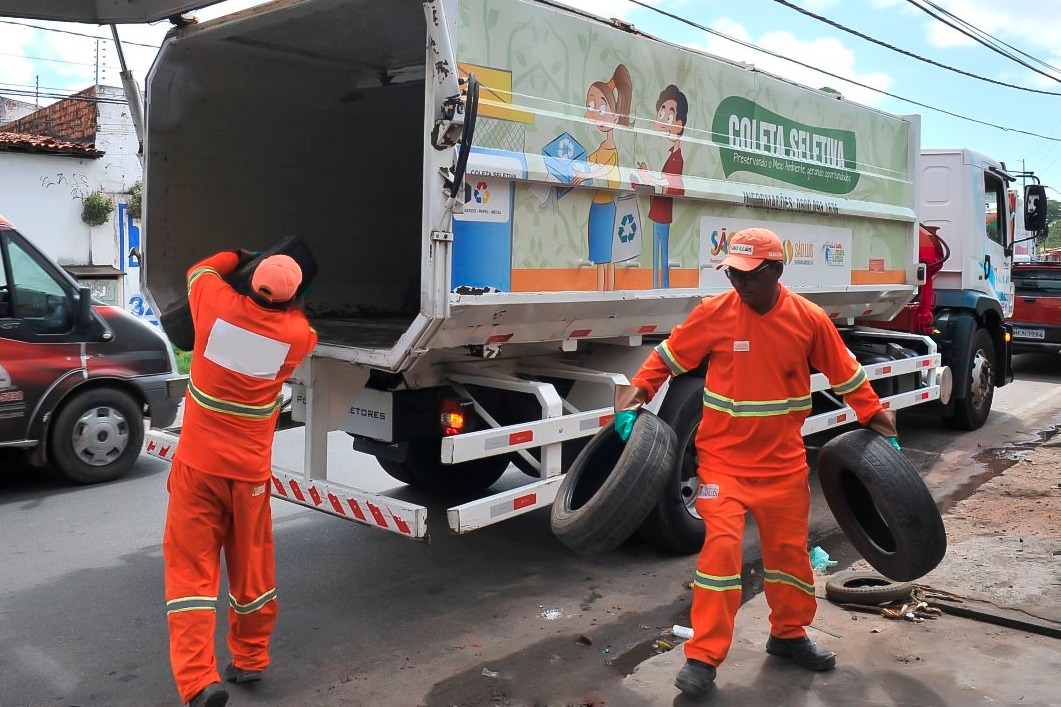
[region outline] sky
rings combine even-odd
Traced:
[[[900,48],[976,75],[1053,95],[995,85],[929,65],[803,15],[778,0],[650,0],[655,7],[744,42],[873,88],[866,88],[745,47],[626,0],[562,0],[567,4],[607,18],[618,17],[655,36],[744,63],[808,86],[834,88],[851,100],[895,115],[921,114],[922,147],[967,147],[1005,162],[1010,171],[1031,170],[1052,189],[1048,196],[1061,199],[1061,39],[1061,0],[1024,0],[1020,3],[1001,3],[996,0],[785,0],[844,26]],[[44,96],[70,93],[93,84],[99,69],[101,84],[120,85],[117,59],[108,27],[32,21],[26,23],[103,37],[102,41],[12,24],[0,20],[0,95],[31,102],[38,81]],[[986,48],[929,16],[917,6],[931,2],[1035,59],[1025,59],[1043,72],[1039,74]],[[169,22],[146,26],[124,25],[119,28],[129,65],[142,84],[157,50],[125,43],[160,44]],[[193,14],[202,21],[260,4],[261,0],[228,0]],[[879,93],[874,88],[954,114],[947,114]],[[962,116],[998,126],[980,125]]]

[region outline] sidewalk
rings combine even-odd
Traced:
[[[1061,675],[1061,640],[950,615],[920,624],[849,612],[824,599],[824,576],[818,580],[819,609],[810,638],[838,654],[838,669],[828,673],[811,673],[763,653],[769,630],[765,596],[760,594],[740,609],[731,653],[718,672],[716,691],[700,701],[681,695],[672,682],[685,659],[680,647],[644,662],[624,680],[620,693],[609,696],[608,705],[801,705],[915,705],[956,707],[977,704],[1046,706],[1059,704],[1057,675]],[[935,588],[1019,610],[1043,619],[1061,623],[1061,434],[1053,441],[1021,454],[1021,459],[1003,473],[982,485],[974,495],[952,507],[944,517],[950,544],[942,565],[919,582]]]

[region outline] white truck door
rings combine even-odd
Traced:
[[[15,17],[28,19],[79,22],[97,24],[133,23],[148,23],[215,4],[221,0],[0,0],[0,16]]]
[[[1013,286],[1011,278],[1012,255],[1009,251],[1013,235],[1010,229],[1010,207],[1007,195],[1007,182],[1000,176],[990,171],[985,163],[982,172],[984,176],[983,191],[983,204],[985,236],[983,260],[980,264],[982,281],[1000,302],[1005,318],[1012,314],[1013,304]]]

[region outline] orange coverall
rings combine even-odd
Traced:
[[[759,529],[772,635],[784,639],[803,637],[816,612],[813,578],[807,547],[810,495],[806,457],[801,428],[811,409],[810,366],[825,374],[834,392],[843,396],[863,424],[883,409],[863,370],[849,352],[832,322],[820,307],[782,286],[775,306],[763,316],[744,303],[734,290],[705,300],[651,354],[631,382],[653,396],[668,377],[682,374],[709,360],[704,395],[704,413],[697,435],[699,489],[695,507],[707,526],[694,582],[692,614],[694,637],[685,643],[685,656],[717,666],[724,660],[731,644],[734,618],[741,602],[741,544],[746,510],[753,514]]]
[[[167,485],[170,495],[163,544],[171,664],[180,696],[185,703],[212,682],[220,682],[214,650],[215,621],[220,577],[219,554],[223,547],[229,582],[229,646],[236,668],[262,671],[269,663],[268,648],[277,613],[270,501],[271,455],[282,384],[315,345],[318,338],[301,311],[269,309],[240,294],[221,279],[238,266],[239,254],[224,251],[198,263],[188,271],[189,299],[196,333],[181,436]]]

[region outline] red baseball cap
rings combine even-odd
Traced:
[[[780,238],[772,231],[768,229],[755,227],[742,230],[732,234],[728,239],[727,256],[716,268],[731,267],[743,271],[751,271],[761,266],[764,261],[784,261],[784,250]]]
[[[269,302],[282,302],[292,299],[302,281],[302,272],[297,262],[288,255],[279,254],[267,257],[257,266],[253,274],[251,282],[252,289]]]

